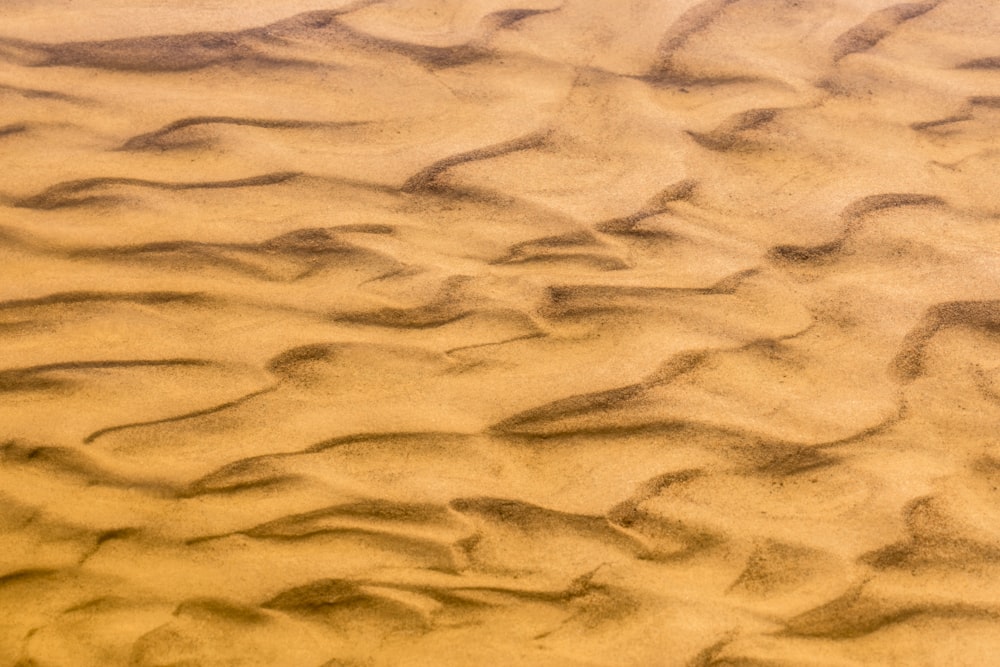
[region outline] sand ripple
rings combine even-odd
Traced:
[[[1000,4],[969,0],[893,4],[876,0],[724,0],[603,3],[596,0],[411,0],[256,3],[220,10],[216,2],[37,1],[0,7],[0,149],[9,157],[0,199],[0,664],[13,666],[334,665],[989,665],[1000,648],[1000,208],[995,186],[1000,164]]]

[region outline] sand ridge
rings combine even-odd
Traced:
[[[0,206],[0,666],[341,665],[986,665],[1000,647],[1000,263],[1000,206],[993,177],[1000,166],[1000,5],[982,0],[897,3],[879,0],[627,0],[383,0],[263,3],[43,0],[0,7],[0,149],[8,159]]]

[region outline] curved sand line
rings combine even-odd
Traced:
[[[1000,168],[997,9],[977,0],[899,3],[870,0],[693,0],[611,3],[594,0],[394,0],[292,4],[284,17],[255,0],[227,18],[219,2],[36,1],[0,8],[1,145],[10,162],[0,212],[0,610],[0,666],[95,667],[174,665],[360,666],[579,665],[990,665],[1000,648],[1000,271],[1000,210],[992,184]]]

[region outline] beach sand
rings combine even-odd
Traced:
[[[5,0],[0,18],[0,418],[0,665],[24,666],[710,666],[994,665],[1000,649],[1000,2],[947,0],[900,4],[876,0],[251,0]]]

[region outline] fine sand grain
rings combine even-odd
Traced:
[[[1000,638],[1000,2],[986,0],[423,0],[3,0],[0,10],[0,523],[0,667],[332,666],[981,666],[997,664]]]

